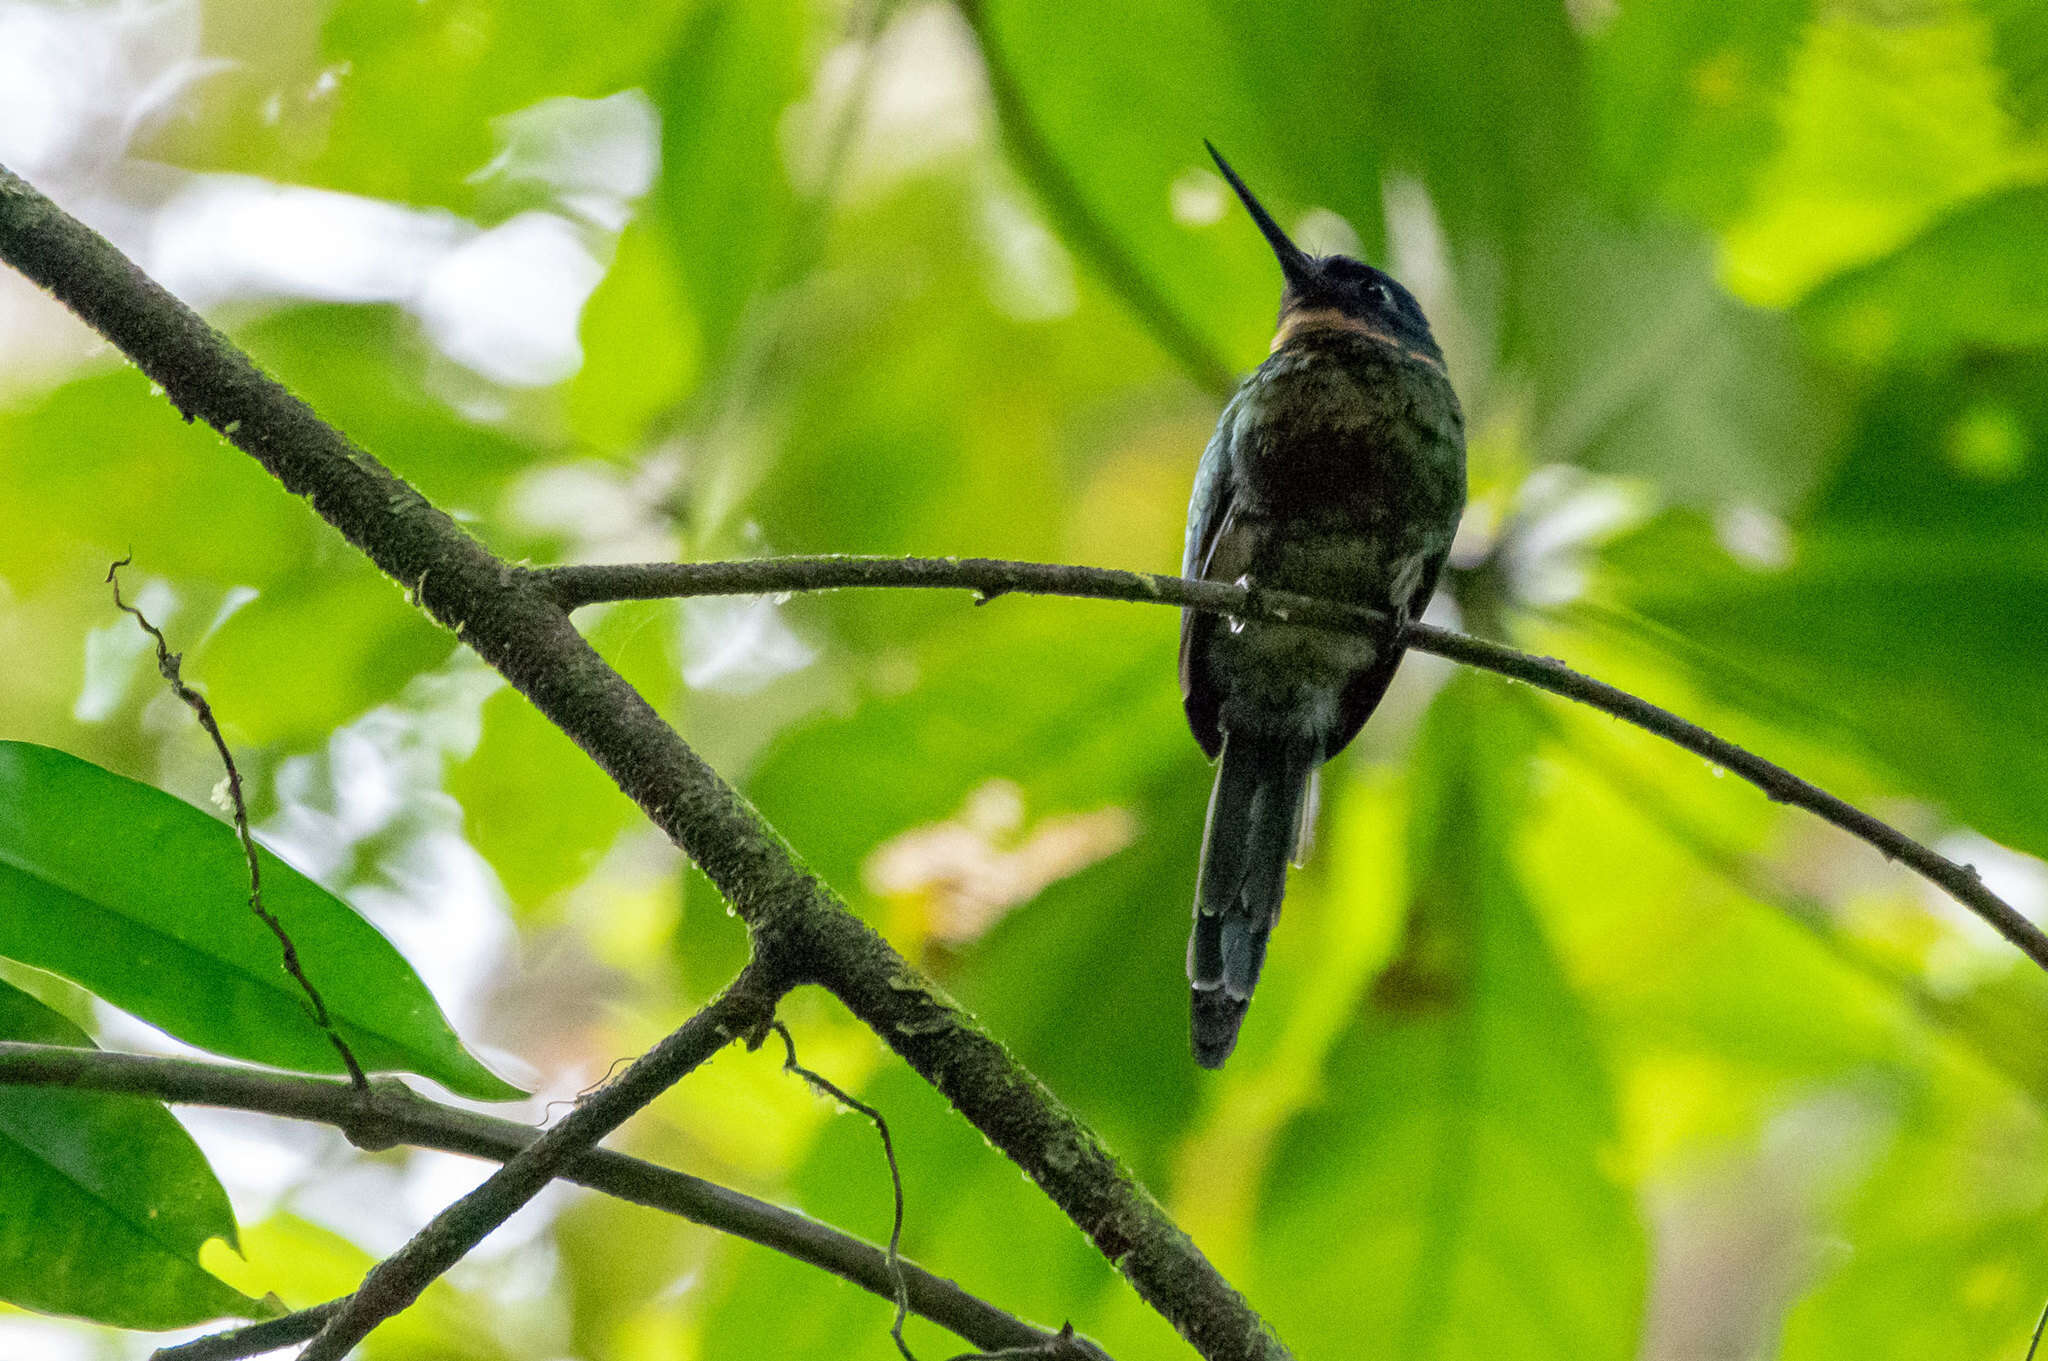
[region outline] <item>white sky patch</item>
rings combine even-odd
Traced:
[[[0,1356],[34,1358],[38,1361],[104,1361],[103,1334],[80,1326],[76,1321],[40,1318],[31,1315],[10,1313],[0,1316]],[[162,1337],[152,1337],[150,1346],[167,1341]]]
[[[776,601],[768,598],[705,598],[685,600],[681,668],[686,684],[694,688],[739,695],[754,693],[779,677],[809,665],[816,655],[788,626]]]
[[[811,193],[823,187],[835,141],[850,102],[858,95],[864,103],[849,149],[846,184],[857,193],[884,187],[936,162],[985,143],[990,129],[985,74],[973,36],[950,4],[921,4],[906,9],[888,23],[873,46],[856,41],[840,44],[820,62],[815,85],[804,100],[791,107],[781,129],[781,142],[793,182]],[[861,93],[863,69],[872,53],[875,64]]]
[[[1927,962],[1928,985],[1939,995],[1954,996],[2005,974],[2013,967],[2013,948],[1988,923],[1928,882],[1916,880],[1922,900],[1931,912],[1951,926],[1951,931],[1929,951]],[[1975,867],[1986,887],[2036,924],[2048,925],[2048,864],[1971,832],[1956,832],[1935,842],[1934,849],[1957,863]]]
[[[1310,210],[1299,219],[1290,235],[1301,248],[1315,255],[1341,254],[1357,258],[1363,255],[1361,238],[1354,226],[1344,217],[1330,209],[1318,207]]]
[[[562,382],[582,365],[578,333],[582,309],[603,274],[610,242],[659,173],[659,118],[644,94],[634,89],[600,99],[550,99],[497,120],[500,152],[473,178],[538,184],[557,211],[532,211],[488,229],[449,213],[240,175],[193,174],[125,159],[137,134],[178,113],[193,85],[225,65],[202,54],[201,6],[189,0],[121,0],[107,4],[59,5],[0,0],[0,160],[25,174],[125,249],[172,291],[203,312],[233,302],[393,303],[409,309],[445,356],[504,389]],[[50,382],[94,349],[76,338],[76,325],[27,289],[0,287],[0,369],[11,385]],[[347,79],[345,66],[322,73],[309,99]]]
[[[426,287],[440,263],[475,229],[452,213],[409,208],[378,200],[236,175],[214,174],[195,176],[159,210],[147,251],[152,273],[173,292],[201,311],[226,301],[244,299],[305,299],[349,303],[405,302]]]
[[[432,339],[446,355],[476,372],[511,387],[547,386],[570,378],[582,365],[578,331],[582,309],[605,272],[572,222],[552,213],[528,212],[462,243],[440,260],[412,305]]]
[[[1756,569],[1779,570],[1791,565],[1793,553],[1793,536],[1783,520],[1757,506],[1734,506],[1720,513],[1715,520],[1716,540],[1739,561]]]
[[[507,512],[520,526],[572,539],[566,560],[590,562],[660,561],[674,558],[679,550],[673,519],[664,508],[685,479],[684,461],[675,450],[662,450],[627,468],[601,461],[541,466],[521,476],[508,495]]]
[[[185,90],[226,64],[200,56],[201,14],[193,0],[121,0],[107,5],[0,2],[0,160],[31,180],[105,170],[118,161],[135,135],[174,110]]]
[[[1046,321],[1069,315],[1079,303],[1074,265],[1064,246],[1022,200],[999,184],[991,183],[978,197],[980,236],[994,258],[989,281],[990,297],[1003,312],[1023,322]]]
[[[555,213],[532,211],[485,231],[446,211],[414,209],[378,200],[232,175],[195,175],[162,207],[145,258],[152,274],[201,311],[235,300],[396,303],[413,312],[441,353],[487,379],[509,387],[547,386],[572,376],[583,362],[578,333],[582,309],[604,273],[582,228]]]
[[[1523,487],[1509,543],[1508,571],[1518,597],[1538,607],[1560,605],[1583,593],[1587,578],[1586,555],[1591,549],[1644,518],[1653,503],[1645,490],[1617,480],[1597,477],[1571,466],[1553,464],[1533,470]]]
[[[1197,227],[1212,225],[1220,221],[1226,213],[1230,201],[1228,187],[1219,176],[1197,166],[1177,177],[1169,187],[1169,210],[1174,221],[1184,226]]]
[[[480,736],[482,701],[503,683],[473,659],[413,681],[398,704],[380,707],[333,734],[323,755],[284,761],[275,778],[280,811],[256,830],[263,841],[301,871],[336,888],[399,949],[460,1032],[467,1037],[484,1009],[483,992],[512,943],[513,933],[495,876],[462,836],[462,809],[441,790],[443,766],[472,752]],[[388,849],[368,879],[350,885],[336,882],[355,862],[356,847],[376,836]]]
[[[546,185],[563,209],[606,231],[616,233],[627,224],[633,204],[648,192],[659,170],[660,118],[644,93],[636,89],[599,99],[553,97],[493,121],[502,148],[491,162],[469,178],[473,182],[503,181]]]
[[[137,678],[153,670],[154,644],[133,618],[124,614],[89,631],[85,640],[83,680],[71,714],[79,722],[101,722],[117,711]],[[152,621],[166,621],[176,613],[178,595],[167,582],[152,577],[124,594],[126,599]]]

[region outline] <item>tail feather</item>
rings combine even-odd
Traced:
[[[1195,1058],[1205,1067],[1219,1068],[1230,1053],[1265,959],[1267,942],[1284,894],[1286,871],[1301,832],[1304,800],[1314,764],[1309,744],[1259,739],[1243,734],[1226,736],[1209,810],[1188,958]]]

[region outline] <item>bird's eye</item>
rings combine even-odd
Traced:
[[[1368,296],[1382,305],[1391,305],[1392,301],[1391,289],[1383,282],[1375,280],[1369,283],[1367,290]]]

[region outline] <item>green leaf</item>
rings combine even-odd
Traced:
[[[697,318],[699,349],[709,369],[732,342],[749,298],[768,283],[788,250],[797,201],[784,161],[782,133],[787,111],[804,90],[812,7],[797,0],[708,0],[689,19],[654,83],[662,117],[662,175],[655,194],[656,220],[669,234],[675,262]]]
[[[319,151],[308,164],[291,166],[291,178],[409,204],[442,205],[470,213],[490,189],[481,172],[497,150],[493,119],[554,96],[603,97],[647,81],[682,8],[678,0],[469,0],[424,4],[408,0],[341,0],[326,16],[320,45],[333,93],[314,101]]]
[[[308,1014],[304,993],[282,968],[278,942],[247,905],[248,871],[233,829],[172,796],[45,746],[0,742],[0,954],[61,975],[182,1040],[218,1054],[305,1072],[340,1072],[340,1059]],[[421,981],[387,940],[347,905],[267,852],[260,852],[265,906],[283,922],[341,1034],[366,1069],[418,1072],[465,1096],[492,1101],[521,1095],[464,1050]]]
[[[1890,13],[1846,7],[1830,10],[1805,30],[1782,105],[1780,146],[1754,185],[1746,211],[1724,234],[1723,275],[1740,297],[1764,305],[1788,305],[1833,274],[1891,252],[1944,210],[1996,187],[2041,176],[2042,155],[2025,141],[2005,105],[2002,73],[1993,65],[1990,38],[1980,17],[1965,5],[1926,5]]]
[[[1914,1361],[1936,1355],[1964,1361],[1998,1361],[2027,1355],[2028,1339],[2048,1295],[2048,1269],[2039,1248],[2048,1225],[2041,1168],[2048,1153],[2040,1113],[1972,1062],[1953,1062],[1911,1069],[1907,1081],[1864,1080],[1836,1093],[1828,1171],[1861,1163],[1870,1169],[1840,1196],[1838,1233],[1855,1245],[1789,1314],[1779,1355],[1786,1361]]]
[[[1785,317],[1743,305],[1717,285],[1709,240],[1692,232],[1586,218],[1558,228],[1545,242],[1552,274],[1575,279],[1569,296],[1538,312],[1527,325],[1529,364],[1534,373],[1535,462],[1574,461],[1616,475],[1649,478],[1670,498],[1704,505],[1790,506],[1811,490],[1842,424],[1841,398],[1801,350],[1797,330]],[[1641,299],[1655,296],[1659,306],[1646,309]]]
[[[1741,208],[1757,172],[1778,143],[1784,86],[1791,61],[1814,6],[1812,0],[1759,0],[1737,7],[1711,0],[1671,0],[1667,3],[1623,5],[1594,37],[1589,56],[1600,166],[1611,192],[1627,204],[1664,203],[1696,219],[1715,223]]]
[[[530,914],[559,890],[583,881],[624,828],[643,823],[640,814],[608,775],[518,692],[506,687],[496,690],[483,702],[480,737],[474,750],[447,771],[447,789],[463,806],[465,839],[492,864],[517,910]],[[659,706],[673,687],[672,605],[636,604],[616,608],[585,624],[587,636],[640,692]]]
[[[1834,479],[1818,496],[1809,523],[1789,544],[1785,563],[1736,559],[1695,518],[1667,516],[1608,548],[1615,592],[1626,607],[1650,621],[1712,696],[1733,708],[1790,728],[1847,735],[1891,769],[1907,790],[1932,800],[1989,837],[2037,854],[2048,851],[2048,712],[2041,704],[2038,677],[2048,673],[2048,555],[2038,529],[2048,505],[2048,465],[2034,451],[2048,448],[2048,360],[1973,361],[1938,374],[1896,377],[1868,401]]]
[[[1927,364],[1969,347],[2012,349],[2048,345],[2048,273],[2039,266],[2048,253],[2048,185],[2027,185],[1988,195],[1947,214],[1906,245],[1878,261],[1835,278],[1812,294],[1800,308],[1803,318],[1827,347],[1864,364]]]
[[[1526,715],[1483,678],[1460,677],[1436,701],[1416,753],[1410,921],[1405,946],[1363,999],[1323,1074],[1326,1099],[1283,1133],[1258,1225],[1252,1297],[1270,1301],[1273,1323],[1301,1355],[1352,1355],[1369,1338],[1373,1352],[1399,1361],[1528,1358],[1623,1361],[1636,1355],[1647,1249],[1628,1194],[1606,1167],[1616,1134],[1614,1104],[1588,1019],[1564,979],[1519,884],[1510,850],[1531,746]]]
[[[237,1232],[231,1205],[196,1144],[161,1104],[131,1096],[0,1084],[0,1298],[21,1307],[131,1328],[170,1329],[225,1316],[259,1317],[266,1308],[201,1269],[199,1247],[213,1237],[235,1245]],[[92,1042],[75,1025],[17,988],[0,981],[0,1040],[90,1048]]]

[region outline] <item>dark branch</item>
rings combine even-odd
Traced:
[[[374,1080],[366,1096],[344,1081],[279,1073],[228,1064],[49,1045],[0,1042],[0,1087],[54,1087],[245,1111],[335,1126],[359,1145],[378,1148],[409,1145],[504,1163],[541,1137],[534,1127],[432,1101],[393,1079]],[[594,1149],[574,1157],[561,1173],[564,1180],[745,1239],[833,1273],[885,1299],[895,1298],[895,1281],[884,1249],[814,1219],[699,1178],[609,1150]],[[911,1310],[983,1348],[1038,1346],[1058,1336],[1024,1322],[910,1261],[901,1262]],[[316,1329],[272,1342],[275,1348],[307,1339]],[[183,1361],[196,1342],[169,1350]]]
[[[783,989],[751,963],[731,987],[625,1070],[615,1081],[583,1100],[568,1116],[511,1157],[481,1185],[446,1208],[395,1254],[378,1264],[302,1353],[302,1361],[339,1361],[378,1323],[412,1304],[421,1292],[608,1133],[736,1038],[756,1034],[768,1023]]]
[[[757,957],[778,960],[784,983],[811,981],[825,985],[1047,1193],[1133,1285],[1208,1361],[1275,1361],[1288,1355],[1256,1314],[1092,1131],[968,1015],[929,982],[801,865],[784,842],[578,634],[568,616],[532,575],[493,556],[444,513],[259,370],[240,351],[92,231],[0,167],[0,256],[58,298],[136,362],[188,419],[203,419],[313,508],[589,754],[713,882],[751,932]],[[462,1238],[489,1231],[465,1213]]]
[[[1197,608],[1236,617],[1358,631],[1382,617],[1361,607],[1250,587],[1117,570],[984,559],[908,559],[823,556],[693,564],[658,563],[576,566],[540,570],[534,574],[567,608],[611,600],[732,594],[779,593],[858,587],[953,589],[972,591],[982,600],[1009,593],[1069,596]],[[1804,808],[1914,870],[1976,914],[2036,963],[2048,970],[2048,935],[1985,886],[1974,867],[1956,863],[1852,804],[1682,717],[1553,660],[1435,626],[1411,623],[1404,638],[1408,647],[1502,675],[1593,707],[1666,739],[1745,779],[1777,802]]]

